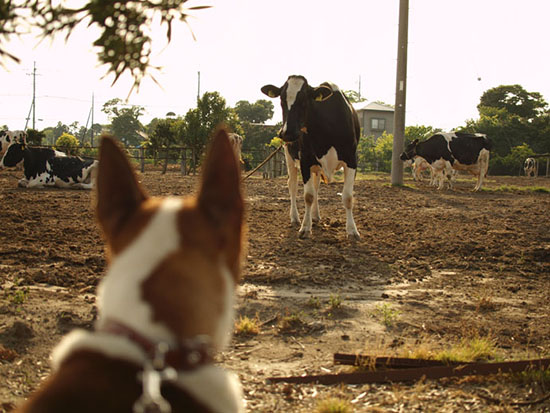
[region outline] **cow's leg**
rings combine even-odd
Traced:
[[[298,169],[295,161],[292,157],[288,151],[287,147],[285,145],[284,150],[286,163],[287,167],[288,177],[288,186],[290,198],[290,216],[291,224],[296,225],[300,225],[300,220],[297,205],[298,176]]]
[[[314,194],[314,198],[312,208],[312,221],[319,222],[320,222],[320,214],[318,200],[318,195],[320,183],[320,179],[321,177],[320,173],[314,173],[313,176]]]
[[[314,175],[317,175],[313,173],[304,185],[304,191],[305,211],[304,216],[301,227],[299,231],[299,238],[308,238],[311,236],[312,224],[312,211],[314,202],[316,198],[315,181]]]
[[[478,181],[473,191],[478,191],[481,189],[483,182],[484,178],[486,175],[488,170],[489,162],[489,151],[482,149],[482,150],[478,158]]]
[[[26,178],[23,178],[18,181],[18,187],[28,188],[29,182]]]
[[[355,179],[356,170],[345,165],[344,168],[344,185],[342,195],[342,199],[344,207],[346,211],[346,228],[347,234],[349,239],[360,239],[353,216],[353,205],[354,201],[353,196],[354,179]]]

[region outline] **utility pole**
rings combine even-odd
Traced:
[[[92,97],[91,116],[91,146],[93,149],[94,145],[94,93],[92,93]]]
[[[33,129],[37,130],[36,129],[36,62],[34,62],[33,73],[33,98],[32,102],[33,112]]]
[[[409,0],[400,0],[399,15],[398,46],[396,84],[395,106],[394,119],[394,133],[392,157],[391,182],[393,186],[399,185],[403,185],[403,163],[399,158],[404,148],[405,115],[406,111],[406,88],[407,66],[408,28],[408,22]]]
[[[26,122],[24,130],[27,130],[29,119],[30,121],[30,115],[32,111],[32,128],[36,130],[36,62],[34,62],[33,72],[31,74],[27,74],[33,76],[33,89],[32,93],[33,93],[31,105],[28,115],[26,119]]]
[[[359,75],[358,88],[358,97],[360,101],[361,99],[361,75]]]
[[[198,71],[198,80],[197,97],[197,103],[200,99],[200,71]]]

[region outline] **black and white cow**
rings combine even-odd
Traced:
[[[524,171],[526,176],[531,177],[531,176],[536,177],[538,176],[538,163],[536,159],[530,157],[525,160],[524,165]]]
[[[477,183],[473,191],[480,190],[488,170],[490,151],[492,144],[490,140],[483,134],[472,134],[457,132],[451,132],[449,133],[438,133],[432,136],[425,141],[421,142],[417,139],[408,145],[405,150],[400,156],[401,160],[413,159],[417,156],[424,158],[433,168],[434,175],[444,174],[451,185],[452,169],[467,171],[477,177]],[[439,189],[443,189],[444,179],[440,179]]]
[[[93,187],[94,175],[94,171],[97,167],[98,162],[94,160],[87,160],[74,156],[67,156],[63,153],[47,148],[33,148],[21,143],[14,143],[9,146],[0,163],[0,169],[7,167],[14,167],[23,161],[24,177],[19,182],[19,186],[31,188],[39,188],[47,186],[54,186],[64,188],[75,188],[90,189]]]
[[[279,134],[281,139],[285,142],[284,149],[289,177],[288,182],[291,202],[290,213],[291,223],[299,225],[300,221],[296,203],[297,191],[297,171],[300,167],[304,185],[305,212],[299,233],[301,238],[308,238],[311,234],[313,220],[320,220],[318,201],[318,191],[321,176],[326,181],[332,181],[334,172],[344,167],[344,187],[342,193],[342,198],[346,213],[346,230],[349,238],[358,239],[359,235],[352,213],[353,203],[353,188],[357,165],[357,146],[360,133],[360,128],[357,114],[345,96],[336,85],[326,82],[317,87],[311,87],[303,76],[290,76],[282,87],[267,85],[261,88],[262,92],[271,98],[280,97],[283,115],[283,126]]]
[[[10,145],[16,142],[26,144],[27,132],[20,130],[12,131],[8,130],[0,130],[0,158],[5,153]]]

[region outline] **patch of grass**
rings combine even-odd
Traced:
[[[286,333],[296,331],[302,328],[308,324],[303,320],[303,313],[291,313],[293,314],[288,314],[281,318],[279,322],[279,332]]]
[[[448,350],[444,350],[436,354],[434,358],[437,360],[452,362],[470,362],[485,361],[496,358],[496,349],[493,341],[487,338],[476,337],[471,339],[463,340],[458,344]]]
[[[498,306],[489,295],[482,295],[479,299],[476,306],[476,312],[488,312],[497,310]]]
[[[400,314],[400,312],[392,307],[390,303],[383,303],[376,306],[375,313],[374,312],[375,317],[387,327],[392,327],[397,320]]]
[[[519,373],[513,375],[514,379],[518,381],[521,385],[529,385],[538,384],[544,388],[550,384],[550,368],[545,370],[530,370]]]
[[[483,186],[482,191],[493,192],[527,192],[546,193],[550,193],[550,189],[546,187],[538,186],[527,186],[505,185],[499,185],[501,186],[488,188]]]
[[[354,412],[352,404],[347,400],[335,397],[329,397],[329,398],[319,401],[314,412],[317,413],[350,413]]]
[[[328,307],[328,311],[333,311],[341,308],[343,300],[340,294],[331,294],[329,298]]]
[[[306,304],[307,306],[311,308],[318,309],[321,307],[320,299],[317,297],[311,296],[308,300]]]
[[[235,326],[235,335],[255,335],[259,334],[260,330],[259,321],[258,317],[250,318],[247,316],[240,316],[238,321]]]

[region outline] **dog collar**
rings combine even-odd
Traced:
[[[156,368],[171,367],[178,371],[188,371],[197,369],[199,367],[213,362],[212,350],[209,337],[204,335],[200,335],[189,339],[181,340],[176,347],[172,347],[165,343],[159,343],[151,341],[150,339],[129,326],[114,319],[107,319],[98,330],[101,332],[124,337],[137,344],[158,367]]]

